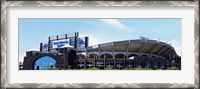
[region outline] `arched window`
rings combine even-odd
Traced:
[[[160,58],[159,61],[159,66],[161,69],[165,69],[166,67],[165,58]]]
[[[147,67],[147,68],[151,67],[151,61],[148,56],[149,55],[145,55],[145,54],[141,56],[142,58],[141,62],[142,60],[142,65],[140,65],[144,68]]]
[[[142,55],[142,58],[147,58],[149,56],[147,55]]]
[[[155,59],[156,57],[157,56],[153,56],[151,57]]]
[[[81,54],[79,55],[77,55],[79,59],[84,59],[85,57],[85,55]]]
[[[91,54],[90,53],[89,58],[98,58],[98,55],[96,54]]]
[[[35,61],[34,65],[34,69],[37,70],[48,70],[50,67],[54,67],[56,63],[55,59],[52,59],[54,58],[47,56],[45,56],[40,58],[36,61]]]
[[[103,57],[108,58],[112,58],[114,57],[110,54],[107,53],[103,54],[99,57],[101,58],[105,58]]]
[[[137,55],[136,54],[132,54],[128,56],[128,59],[134,59],[132,60],[136,59]]]
[[[126,55],[119,53],[121,54],[117,54],[116,53],[115,58],[124,58],[125,56]]]

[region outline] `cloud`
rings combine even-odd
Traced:
[[[174,48],[177,54],[181,56],[181,43],[174,39],[175,40],[171,40],[167,42],[172,45]]]
[[[89,46],[100,44],[100,40],[93,36],[90,36],[89,41]]]
[[[111,26],[111,27],[119,30],[132,31],[129,27],[120,22],[120,20],[116,19],[100,19],[101,22],[109,26]]]
[[[100,26],[102,25],[88,20],[83,21],[87,24],[93,25],[94,26],[98,28],[102,27]]]
[[[119,19],[98,19],[96,22],[88,20],[85,20],[85,23],[89,24],[96,27],[98,29],[104,29],[113,28],[113,29],[122,31],[127,32],[132,32],[133,30],[127,26],[125,24],[121,23]]]

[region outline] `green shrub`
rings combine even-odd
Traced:
[[[106,68],[104,69],[106,70],[113,70],[112,67],[108,67]]]
[[[99,68],[93,67],[91,68],[86,69],[88,70],[99,70]]]
[[[143,68],[140,67],[136,68],[132,68],[135,70],[153,70],[153,68],[145,68],[147,67]]]
[[[59,70],[55,67],[50,67],[49,70]]]
[[[167,70],[175,70],[179,69],[175,66],[170,66],[172,67],[168,67]]]
[[[135,70],[135,68],[127,68],[127,67],[122,70]]]
[[[144,70],[144,68],[138,67],[140,68],[135,68],[135,70]]]
[[[130,70],[135,70],[135,68],[130,68]]]
[[[158,70],[162,70],[160,67],[159,69],[155,69]]]
[[[127,68],[127,67],[122,70],[130,70],[130,68]]]
[[[146,68],[145,66],[144,70],[154,70],[151,68]]]

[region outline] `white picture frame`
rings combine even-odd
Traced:
[[[1,4],[2,5],[1,12],[1,45],[1,59],[2,57],[1,66],[1,82],[2,88],[55,88],[59,87],[66,88],[191,88],[191,87],[195,88],[199,88],[199,36],[199,1],[147,1],[59,1],[61,2],[53,1],[2,1]],[[169,8],[178,7],[186,7],[184,8],[190,7],[194,7],[194,19],[191,21],[194,21],[194,63],[194,75],[194,79],[193,83],[150,83],[152,82],[144,83],[115,83],[101,83],[103,82],[95,83],[82,83],[78,82],[66,83],[42,83],[42,81],[37,83],[38,82],[32,83],[21,83],[23,82],[15,83],[10,83],[8,82],[9,76],[11,74],[8,73],[9,69],[7,65],[11,61],[7,61],[9,57],[9,53],[7,51],[10,44],[7,44],[10,38],[7,36],[8,34],[7,30],[9,29],[8,25],[9,21],[9,8],[12,7],[16,8],[19,7],[48,7],[52,8],[60,6],[61,7],[86,7],[90,8],[95,7],[133,7],[137,8],[144,7],[171,7]]]

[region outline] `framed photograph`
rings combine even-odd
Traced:
[[[1,82],[2,88],[73,88],[192,88],[199,88],[199,12],[199,1],[58,1],[2,1],[1,4],[1,45]]]

